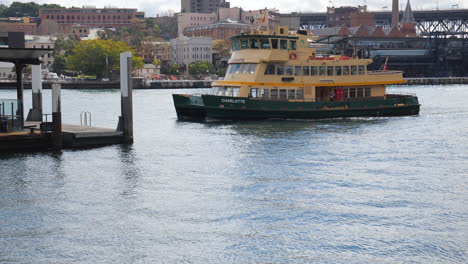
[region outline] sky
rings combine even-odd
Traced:
[[[369,10],[391,10],[392,0],[254,0],[227,0],[231,3],[231,7],[241,7],[246,10],[253,10],[266,8],[277,8],[281,13],[300,12],[326,12],[326,6],[348,6],[367,5]],[[136,8],[140,11],[144,11],[146,17],[152,17],[158,15],[164,15],[170,12],[180,12],[180,0],[93,0],[91,5],[90,0],[0,0],[0,4],[8,5],[15,1],[23,2],[50,3],[55,3],[69,7],[73,6],[80,7],[84,5],[90,5],[100,8],[107,6],[126,8]],[[410,0],[411,4],[413,10],[430,9],[451,9],[453,5],[458,5],[458,8],[468,8],[468,0]],[[404,9],[407,0],[400,0],[400,8]]]

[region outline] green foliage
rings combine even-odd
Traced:
[[[161,63],[162,62],[158,59],[154,59],[152,64],[155,65],[160,65]]]
[[[135,56],[135,52],[125,43],[121,41],[95,39],[91,40],[82,41],[75,46],[72,51],[71,54],[66,57],[67,63],[66,62],[67,68],[79,71],[85,74],[97,75],[98,77],[109,76],[111,71],[117,72],[120,68],[120,53],[130,51],[132,52],[133,69],[141,69],[143,66],[143,61],[141,57]]]
[[[72,50],[78,42],[73,38],[67,38],[62,35],[58,35],[56,40],[54,44],[54,49],[53,53],[55,57],[56,56],[60,54],[64,54],[66,56],[70,54]]]
[[[193,75],[201,75],[211,73],[213,72],[214,68],[212,64],[206,61],[194,61],[188,65],[188,72]]]
[[[42,8],[61,8],[63,7],[57,4],[44,4],[40,5],[34,2],[25,3],[19,2],[13,2],[8,8],[4,5],[0,5],[0,17],[38,17],[39,15],[39,9]]]
[[[213,41],[213,50],[217,51],[218,54],[223,57],[228,56],[230,56],[230,49],[229,45],[225,40],[219,39]]]
[[[54,57],[54,62],[51,67],[53,72],[57,73],[58,74],[62,74],[66,69],[66,59],[64,55],[57,55],[55,56]]]
[[[164,64],[162,65],[160,70],[162,74],[171,75],[177,75],[179,74],[178,69],[179,69],[179,65],[177,64]]]

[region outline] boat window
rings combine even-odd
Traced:
[[[226,72],[230,74],[230,73],[234,73],[232,72],[234,68],[233,64],[230,64],[227,69]]]
[[[357,96],[355,97],[364,97],[364,91],[363,90],[365,89],[361,88],[357,88]]]
[[[283,50],[287,50],[287,40],[285,39],[281,39],[280,42],[280,49]]]
[[[357,67],[359,67],[358,71],[359,69],[359,75],[364,75],[365,73],[365,69],[364,65],[360,65]]]
[[[302,75],[302,67],[300,66],[295,66],[295,74],[293,75],[299,76],[297,75]]]
[[[259,47],[258,40],[256,39],[250,39],[250,48],[253,49],[258,49]]]
[[[260,97],[259,90],[258,88],[251,88],[250,90],[249,97],[258,98]]]
[[[248,40],[246,39],[241,39],[240,42],[240,48],[243,49],[247,49],[248,47]]]
[[[249,71],[250,74],[254,74],[256,69],[257,64],[250,64]]]
[[[291,40],[290,43],[290,50],[296,50],[296,41],[295,40]]]
[[[278,39],[271,39],[271,44],[273,49],[278,49]]]
[[[224,96],[229,96],[230,91],[231,91],[230,87],[222,87],[221,91],[220,89],[219,95]]]
[[[342,75],[342,67],[340,66],[335,66],[335,75],[339,76]]]
[[[332,66],[327,66],[327,75],[329,76],[333,76],[334,74],[334,67]]]
[[[349,90],[348,92],[349,89],[347,88],[343,88],[344,99],[345,98],[349,98],[349,93],[348,95]]]
[[[262,93],[261,96],[262,99],[268,99],[269,97],[269,89],[262,89],[261,92]]]
[[[278,98],[278,89],[271,89],[270,92],[270,99],[275,100],[279,99]]]
[[[236,39],[232,41],[232,45],[231,46],[233,50],[234,51],[239,50],[239,41],[240,40]]]
[[[275,65],[273,64],[267,64],[265,71],[265,75],[275,75]]]
[[[261,38],[260,40],[260,44],[262,49],[270,49],[270,45],[269,40],[268,38]]]
[[[235,64],[235,68],[234,73],[239,73],[241,64]]]
[[[288,99],[295,99],[296,97],[296,93],[295,89],[291,89],[289,90],[288,91]]]
[[[239,87],[232,87],[232,95],[233,97],[237,97],[239,92]]]
[[[279,99],[281,100],[285,100],[287,99],[286,95],[287,97],[287,93],[286,91],[288,90],[284,89],[280,89],[279,94]]]
[[[349,97],[351,98],[355,98],[356,96],[356,88],[349,88]]]
[[[326,75],[326,66],[319,66],[319,75],[322,76]]]
[[[284,65],[277,65],[277,75],[284,75]]]
[[[343,75],[349,75],[349,66],[343,66]]]
[[[293,66],[289,65],[288,64],[285,68],[285,75],[293,75]]]
[[[248,66],[250,65],[246,64],[241,64],[240,73],[247,73],[248,69]]]
[[[315,76],[318,75],[317,66],[311,66],[311,76]]]
[[[303,71],[302,75],[307,76],[309,75],[310,71],[310,67],[308,66],[304,66],[302,67]]]
[[[357,75],[357,66],[353,65],[352,67],[351,65],[351,75]]]
[[[304,90],[302,89],[297,89],[296,94],[297,99],[303,99],[304,97]]]
[[[365,95],[364,93],[365,97],[370,97],[371,95],[371,88],[365,88]]]
[[[213,95],[217,95],[218,91],[218,88],[220,87],[213,87],[211,93]]]

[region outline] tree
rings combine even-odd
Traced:
[[[200,75],[209,73],[213,72],[213,65],[210,63],[206,61],[194,61],[188,65],[188,72],[193,75]]]
[[[64,55],[57,55],[55,56],[54,57],[54,61],[51,67],[52,71],[58,74],[63,74],[63,73],[66,69],[66,59]]]
[[[222,39],[218,39],[213,41],[213,50],[214,50],[222,57],[230,56],[230,49],[229,45],[226,41]]]
[[[66,56],[70,54],[72,50],[78,42],[73,38],[67,37],[63,35],[59,35],[54,43],[54,48],[53,55],[56,56],[62,54]]]
[[[69,69],[80,71],[85,74],[95,75],[99,78],[109,75],[111,71],[118,71],[120,68],[120,53],[128,51],[132,51],[132,59],[133,69],[141,69],[143,66],[143,61],[141,57],[137,57],[132,49],[125,43],[121,41],[95,39],[91,40],[82,41],[75,46],[72,51],[71,54],[66,57],[67,62],[66,64]]]
[[[160,70],[162,74],[171,75],[178,75],[179,65],[177,64],[162,64]]]
[[[55,4],[44,4],[40,5],[34,2],[25,3],[19,2],[13,2],[9,7],[3,6],[5,5],[0,5],[0,17],[38,17],[39,15],[39,9],[42,8],[63,8],[62,6]]]

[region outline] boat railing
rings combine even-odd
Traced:
[[[388,75],[399,74],[403,72],[401,71],[367,71],[368,75]]]
[[[410,93],[401,93],[399,92],[398,94],[388,93],[386,94],[386,98],[401,98],[416,97],[416,94]]]

